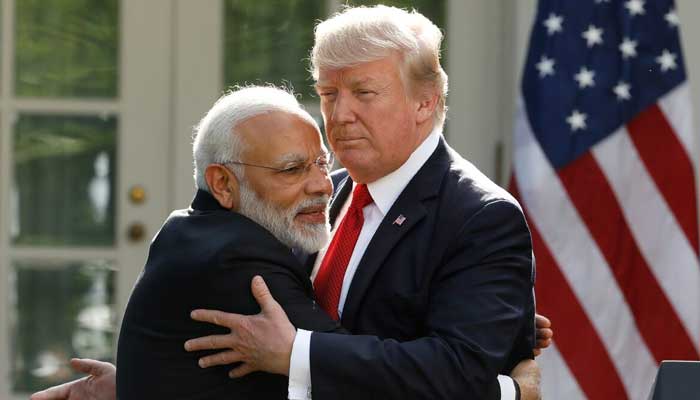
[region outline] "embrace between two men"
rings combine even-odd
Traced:
[[[441,134],[446,114],[447,77],[439,62],[441,31],[423,15],[391,7],[349,7],[317,26],[310,60],[331,153],[324,145],[318,125],[289,92],[271,87],[248,87],[221,97],[198,125],[193,146],[197,192],[190,209],[173,212],[152,243],[147,264],[133,291],[122,324],[117,353],[117,371],[109,364],[80,359],[74,363],[92,376],[35,394],[32,399],[168,398],[347,399],[391,398],[404,399],[538,399],[539,371],[533,360],[533,348],[547,347],[552,334],[547,319],[539,318],[536,334],[533,291],[534,265],[529,229],[517,201],[449,147]],[[330,174],[334,154],[345,168]]]

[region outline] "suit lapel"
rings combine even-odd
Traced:
[[[376,273],[382,266],[387,256],[397,244],[426,214],[426,210],[419,200],[405,198],[403,194],[397,201],[381,223],[369,244],[359,264],[351,283],[343,309],[342,318],[342,324],[348,329],[352,330],[355,315],[363,297]],[[392,222],[402,214],[405,220],[400,226]]]
[[[329,213],[329,218],[331,226],[333,226],[337,217],[341,210],[348,197],[352,191],[353,181],[347,176],[340,182],[338,188],[334,193]]]
[[[418,172],[403,191],[384,218],[371,240],[361,260],[354,276],[343,308],[342,323],[349,330],[353,329],[358,308],[375,275],[384,264],[388,255],[401,239],[411,231],[413,227],[425,217],[427,210],[423,202],[438,195],[443,177],[449,166],[449,158],[445,141],[441,138],[438,148]]]

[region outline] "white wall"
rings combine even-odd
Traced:
[[[450,1],[448,8],[448,48],[446,64],[450,78],[450,91],[448,97],[448,141],[452,146],[489,176],[497,179],[504,174],[498,172],[502,166],[497,159],[497,148],[503,132],[509,129],[512,114],[510,97],[504,96],[504,88],[510,88],[514,83],[513,58],[513,45],[510,40],[508,27],[514,20],[514,12],[508,2],[488,0],[471,0],[469,1]]]

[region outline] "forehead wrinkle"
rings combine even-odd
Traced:
[[[374,77],[370,76],[360,76],[358,77],[349,77],[345,80],[351,85],[357,85],[375,82],[376,80]]]
[[[353,89],[364,86],[375,87],[386,87],[390,85],[390,82],[386,79],[382,79],[381,77],[377,77],[370,75],[369,76],[365,75],[365,76],[352,77],[348,77],[344,79],[345,85]]]
[[[378,78],[370,75],[352,76],[353,74],[341,73],[339,78],[333,79],[319,79],[314,85],[317,90],[326,87],[331,87],[335,86],[337,82],[341,82],[348,86],[358,86],[364,84],[371,84],[380,80]]]
[[[281,164],[288,163],[305,163],[310,159],[306,156],[302,155],[298,153],[287,153],[278,157],[275,161]],[[322,146],[319,153],[315,157],[319,157],[324,155],[328,155],[329,153],[325,146]]]

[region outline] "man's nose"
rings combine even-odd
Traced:
[[[329,174],[326,170],[315,165],[311,165],[310,168],[305,185],[306,192],[309,194],[322,195],[326,195],[331,196],[333,191],[332,182]]]
[[[353,109],[352,100],[351,96],[342,92],[337,94],[334,104],[332,115],[332,120],[337,123],[351,123],[355,121],[356,117]]]

